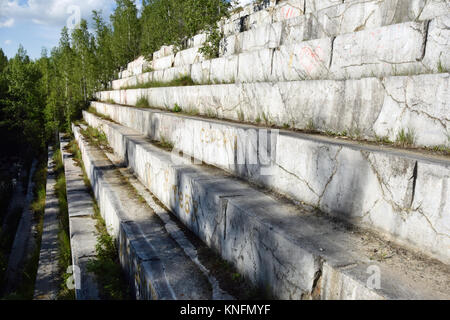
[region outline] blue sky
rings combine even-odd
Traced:
[[[15,55],[20,44],[22,44],[31,58],[40,58],[42,47],[46,47],[49,51],[58,44],[61,30],[64,26],[72,24],[70,18],[75,16],[78,10],[81,17],[91,22],[91,16],[92,10],[102,10],[103,15],[107,20],[115,6],[115,0],[0,0],[0,47],[10,59]],[[241,0],[241,5],[252,1],[250,0]],[[141,4],[141,0],[136,1],[139,9]]]
[[[113,10],[115,2],[114,0],[0,0],[0,46],[9,58],[15,55],[20,44],[22,44],[31,58],[38,58],[41,54],[42,47],[46,47],[49,51],[58,44],[61,30],[65,25],[73,25],[73,18],[77,16],[79,10],[81,18],[90,20],[92,10],[102,10],[104,16],[107,18]],[[72,16],[72,20],[68,21]]]

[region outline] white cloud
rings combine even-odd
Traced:
[[[241,6],[244,6],[253,2],[255,0],[239,0],[239,4],[237,5]]]
[[[10,45],[12,41],[10,40],[5,40],[4,43],[6,45]]]
[[[0,17],[0,28],[5,27],[12,27],[14,24],[15,20],[12,18],[4,18],[2,19],[1,15]]]
[[[5,25],[5,23],[13,24],[16,21],[32,21],[37,24],[43,24],[51,26],[57,26],[61,27],[66,24],[67,19],[70,17],[71,13],[67,13],[70,6],[76,6],[80,8],[82,18],[86,19],[90,18],[93,10],[98,10],[102,9],[105,16],[109,16],[111,7],[115,0],[29,0],[25,1],[13,0],[0,0],[0,27]]]

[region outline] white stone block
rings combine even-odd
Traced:
[[[310,79],[326,79],[329,75],[329,68],[332,48],[331,47],[331,38],[326,38],[324,39],[307,41],[294,45],[282,46],[274,51],[271,79],[273,81],[284,81]]]

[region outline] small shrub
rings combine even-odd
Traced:
[[[172,111],[176,113],[178,113],[182,112],[182,108],[177,104],[175,104],[175,106]]]
[[[224,35],[217,27],[215,28],[211,28],[209,32],[205,43],[199,50],[200,54],[201,52],[205,58],[209,60],[209,59],[213,59],[219,57],[219,52],[221,39],[225,36]]]

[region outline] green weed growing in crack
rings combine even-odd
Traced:
[[[311,131],[315,131],[317,129],[313,119],[312,118],[308,120],[306,127],[307,130]]]
[[[149,108],[150,106],[147,98],[143,97],[141,97],[141,99],[140,97],[136,103],[136,107],[139,108]]]
[[[405,130],[403,127],[397,134],[396,141],[397,144],[405,147],[406,146],[413,146],[415,142],[415,132],[413,129],[409,129]]]
[[[186,114],[193,116],[199,115],[200,113],[198,109],[196,108],[190,108],[190,109],[186,111]]]
[[[237,116],[240,122],[241,120],[241,122],[245,121],[245,117],[244,113],[241,109],[237,111]]]
[[[387,135],[383,136],[381,136],[375,135],[375,140],[377,143],[384,144],[390,144],[392,143]]]
[[[272,123],[270,119],[269,115],[264,112],[262,112],[262,115],[265,125],[268,126],[272,125]]]
[[[217,118],[217,114],[215,110],[211,108],[207,108],[205,111],[206,116],[210,118]]]
[[[361,137],[361,130],[358,128],[353,128],[355,129],[350,129],[348,132],[348,136],[352,138],[353,139],[360,139]]]
[[[172,110],[173,112],[178,113],[182,112],[182,108],[177,104],[175,104],[174,108]]]
[[[147,66],[143,69],[143,73],[149,73],[154,71],[154,70],[151,66]]]
[[[163,136],[161,136],[159,143],[160,146],[165,149],[171,151],[174,147],[174,145],[170,140]]]
[[[439,60],[437,66],[438,73],[444,73],[445,71],[445,69],[443,68],[441,59],[439,57]]]

